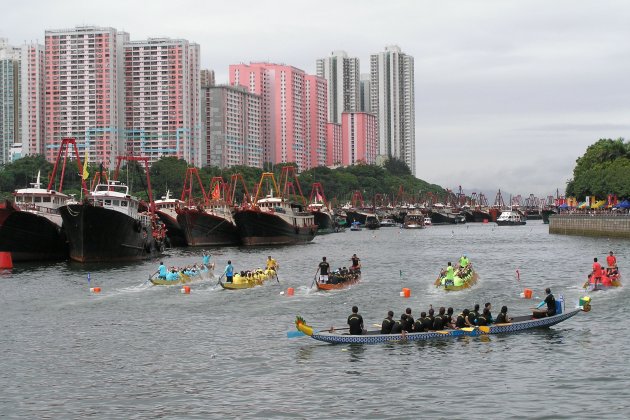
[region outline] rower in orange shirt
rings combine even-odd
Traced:
[[[595,256],[594,261],[592,267],[591,279],[591,283],[592,283],[596,285],[601,282],[603,273],[603,270],[601,264],[599,263],[597,258]]]

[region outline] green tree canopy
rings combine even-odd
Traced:
[[[610,139],[601,139],[588,147],[584,155],[578,158],[573,173],[573,178],[567,184],[566,192],[568,196],[575,196],[578,200],[582,200],[587,196],[593,195],[597,197],[602,198],[609,194],[615,194],[620,197],[630,197],[630,172],[627,167],[630,162],[630,144],[622,138],[614,140]]]

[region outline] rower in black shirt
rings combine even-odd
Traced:
[[[434,311],[431,307],[429,310],[428,316],[425,317],[423,323],[425,331],[429,331],[433,329],[434,317]]]
[[[352,314],[348,318],[347,324],[349,325],[350,335],[359,335],[363,334],[363,329],[364,329],[362,316],[358,312],[358,307],[353,305],[352,310]]]
[[[433,328],[431,329],[438,331],[443,330],[444,326],[445,308],[441,307],[437,316],[434,317],[433,324]]]
[[[545,292],[547,293],[545,300],[538,305],[538,308],[542,307],[545,304],[547,304],[547,316],[554,316],[556,313],[556,302],[554,297],[552,293],[551,292],[550,288],[546,288]]]
[[[404,323],[403,328],[406,332],[411,332],[413,331],[414,319],[412,315],[411,314],[411,308],[406,308],[405,315],[406,313],[406,318]]]
[[[484,312],[486,308],[487,310],[488,308],[488,315],[486,320],[487,320],[488,325],[489,325],[494,322],[494,319],[490,311],[492,310],[491,304],[490,302],[486,302],[484,306]]]
[[[502,323],[507,323],[511,322],[511,320],[508,316],[507,314],[508,310],[507,306],[503,306],[500,313],[497,317],[495,321],[495,323],[499,324]]]
[[[455,324],[456,329],[457,328],[463,328],[468,326],[466,320],[469,314],[469,310],[468,309],[464,309],[457,317]]]
[[[454,311],[452,307],[449,307],[446,312],[445,321],[445,328],[453,328],[453,313]]]
[[[394,315],[393,311],[390,310],[387,317],[383,320],[381,330],[381,334],[390,334],[393,326],[395,322],[393,319],[393,315]]]
[[[425,332],[426,330],[424,326],[424,320],[426,317],[426,312],[421,312],[420,317],[415,321],[414,326],[414,332]]]
[[[404,323],[406,319],[406,315],[402,314],[400,320],[395,321],[393,326],[392,327],[391,334],[398,334],[402,333],[403,329],[403,323]]]
[[[481,326],[485,326],[489,324],[488,319],[490,312],[488,308],[484,308],[483,314],[480,314],[476,319],[476,321],[477,325]]]

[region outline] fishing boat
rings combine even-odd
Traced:
[[[82,203],[70,204],[59,208],[69,243],[69,255],[72,260],[80,262],[106,262],[139,260],[158,256],[164,251],[166,234],[164,226],[154,212],[154,205],[150,204],[147,211],[141,210],[141,203],[137,197],[130,195],[129,187],[117,180],[121,160],[143,161],[145,165],[150,202],[152,203],[152,195],[148,167],[148,157],[127,157],[119,156],[114,180],[99,182]],[[146,208],[146,204],[142,204]]]
[[[309,202],[307,209],[314,217],[314,221],[317,226],[317,230],[318,234],[323,234],[337,232],[339,225],[336,221],[333,213],[330,208],[329,204],[326,199],[321,183],[315,182],[313,184],[311,193],[309,198]]]
[[[438,277],[435,282],[436,287],[441,288],[447,291],[456,291],[466,289],[471,287],[477,283],[479,277],[470,262],[465,269],[461,269],[456,270],[456,274],[453,283],[449,282],[446,278],[446,270],[442,270],[441,274]]]
[[[245,204],[235,210],[234,217],[242,243],[248,246],[292,244],[311,242],[316,235],[317,227],[314,221],[314,216],[306,210],[304,205],[294,201],[289,200],[285,182],[282,196],[280,194],[273,173],[263,173],[259,183],[254,201],[251,205]],[[269,186],[270,193],[263,197],[263,191],[267,190]],[[295,167],[283,167],[283,175],[285,169]],[[300,192],[301,200],[305,201],[303,196]]]
[[[366,217],[365,226],[368,229],[372,230],[379,229],[381,225],[378,216],[375,214],[371,214]]]
[[[425,216],[421,213],[407,213],[404,219],[403,228],[408,229],[423,229],[425,226]]]
[[[28,188],[16,189],[13,193],[14,199],[0,204],[0,252],[10,252],[13,262],[52,260],[64,260],[68,258],[69,253],[67,241],[59,208],[73,201],[71,197],[63,193],[63,177],[71,145],[73,147],[79,173],[83,172],[75,140],[71,138],[64,138],[60,147],[47,188],[42,188],[41,173],[37,174],[36,182],[30,184]],[[61,174],[58,191],[52,188],[55,182],[58,168]],[[82,177],[83,190],[87,192],[86,184]]]
[[[58,209],[66,204],[70,197],[54,190],[41,188],[40,175],[38,172],[37,181],[28,188],[14,190],[14,202],[6,200],[4,204],[0,204],[0,252],[10,252],[13,261],[62,260],[68,258],[68,247],[62,225],[62,219]]]
[[[361,335],[350,335],[345,328],[337,329],[331,328],[316,331],[313,327],[309,326],[302,317],[297,316],[295,322],[297,330],[316,340],[334,344],[372,344],[392,342],[401,342],[422,341],[467,336],[475,337],[484,335],[505,334],[540,328],[547,328],[569,319],[581,312],[588,312],[591,308],[591,301],[589,297],[580,298],[581,305],[575,309],[548,317],[540,318],[534,318],[533,314],[511,318],[511,323],[497,324],[492,324],[488,326],[469,327],[460,329],[452,329],[437,331],[397,334],[381,334],[379,330],[368,331]]]
[[[496,224],[499,226],[509,226],[526,225],[526,216],[515,210],[507,210],[502,212],[501,212],[500,216],[496,219]]]
[[[166,195],[159,200],[155,200],[156,214],[165,226],[167,233],[167,241],[170,246],[186,246],[187,244],[183,229],[177,220],[177,208],[185,206],[182,200],[171,198],[170,190],[167,190]]]
[[[362,230],[361,225],[358,221],[353,221],[351,224],[350,230],[353,231],[360,231]]]
[[[233,215],[233,210],[230,204],[227,192],[227,186],[222,177],[212,177],[210,188],[211,194],[207,195],[199,177],[198,168],[187,168],[182,199],[186,204],[176,208],[177,216],[177,221],[180,225],[184,234],[188,246],[217,246],[236,245],[240,244],[239,233]],[[201,198],[194,198],[193,189],[195,179],[201,192]]]
[[[432,224],[435,225],[462,224],[466,223],[466,218],[465,214],[460,213],[456,211],[450,207],[445,207],[442,203],[437,203],[433,205],[430,216],[432,220]]]
[[[609,269],[611,273],[607,273],[602,276],[601,281],[596,282],[590,273],[588,277],[589,279],[584,283],[583,287],[587,292],[606,290],[616,288],[622,286],[621,281],[621,276],[617,269],[611,270]]]
[[[234,290],[247,289],[262,285],[265,281],[274,279],[279,282],[277,272],[272,269],[259,269],[251,271],[236,273],[233,277],[233,282],[223,282],[220,277],[219,283],[223,289]]]
[[[387,217],[382,219],[381,218],[380,225],[382,227],[393,227],[397,226],[397,225],[396,221],[392,218]]]
[[[322,283],[318,281],[315,281],[315,284],[318,290],[334,290],[347,288],[359,282],[361,278],[361,271],[349,269],[347,272],[333,272],[328,275],[328,283]]]

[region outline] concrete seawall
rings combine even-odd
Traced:
[[[602,215],[580,214],[565,214],[561,215],[551,215],[549,221],[549,234],[556,234],[575,235],[586,236],[605,237],[630,238],[630,215]]]

